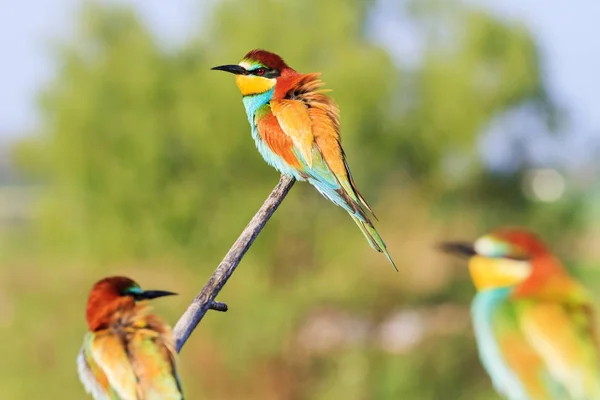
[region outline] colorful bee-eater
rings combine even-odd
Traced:
[[[77,360],[79,376],[87,391],[97,400],[184,400],[176,369],[176,354],[173,336],[170,327],[157,316],[150,313],[146,300],[176,294],[168,291],[143,291],[135,281],[125,277],[109,277],[97,282],[90,293],[87,305],[86,314],[89,331],[85,336],[83,345]]]
[[[385,244],[371,222],[370,216],[376,218],[372,210],[359,192],[350,172],[341,144],[338,106],[320,89],[323,84],[318,73],[302,74],[289,67],[280,56],[263,50],[251,50],[238,65],[225,65],[211,68],[236,74],[236,82],[243,96],[243,102],[251,127],[252,136],[263,158],[281,173],[312,184],[322,195],[347,211],[364,234],[372,248],[385,254],[396,269]]]
[[[584,287],[568,274],[561,263],[533,233],[519,228],[501,228],[475,241],[473,245],[453,242],[446,243],[441,247],[446,251],[468,256],[470,273],[477,291],[472,307],[473,324],[481,361],[491,378],[495,388],[510,400],[585,400],[600,399],[600,355],[594,331],[594,315],[591,297]]]

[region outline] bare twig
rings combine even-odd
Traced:
[[[228,307],[226,303],[214,301],[212,301],[209,307],[209,309],[221,312],[225,312],[228,311]]]
[[[176,348],[178,352],[209,309],[216,309],[220,311],[227,311],[227,306],[223,303],[214,302],[215,298],[234,271],[245,254],[269,219],[281,203],[295,182],[294,178],[285,175],[281,175],[279,182],[238,238],[226,255],[202,290],[192,302],[175,326],[174,331],[176,342]]]

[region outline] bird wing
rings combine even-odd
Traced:
[[[324,196],[337,205],[343,208],[350,214],[373,249],[384,253],[392,265],[396,268],[383,240],[374,227],[368,214],[376,218],[371,208],[358,190],[349,169],[341,144],[338,108],[331,98],[323,94],[324,90],[317,90],[324,84],[318,78],[318,73],[296,76],[293,81],[279,87],[285,92],[270,101],[268,107],[255,115],[255,122],[260,136],[269,149],[314,186]]]
[[[111,390],[117,394],[119,400],[137,400],[142,397],[137,386],[137,379],[129,359],[126,347],[126,341],[123,336],[115,334],[109,330],[97,331],[91,336],[86,348],[89,353],[91,359],[105,375]]]
[[[358,190],[349,170],[341,144],[339,121],[339,110],[333,101],[321,91],[317,90],[322,84],[315,74],[301,75],[286,99],[270,101],[271,114],[275,117],[275,121],[264,118],[257,121],[259,131],[270,148],[290,164],[300,164],[300,170],[311,178],[310,180],[322,194],[363,221],[369,221],[368,217],[362,207],[374,215],[372,210]],[[282,136],[289,138],[288,142],[280,138]],[[293,155],[297,160],[288,161]]]
[[[274,155],[279,157],[290,167],[297,171],[305,178],[307,177],[306,168],[306,164],[301,161],[302,157],[297,155],[292,138],[283,131],[277,117],[270,111],[270,107],[266,107],[267,111],[256,116],[255,120],[258,131],[262,140]],[[264,156],[268,163],[270,154],[265,152]]]
[[[96,400],[111,400],[110,391],[110,386],[107,377],[95,362],[89,350],[89,346],[93,340],[93,333],[87,333],[84,339],[84,343],[77,357],[78,371],[79,377],[87,392]]]
[[[475,298],[472,307],[472,315],[480,358],[496,389],[510,400],[563,400],[564,396],[556,395],[557,391],[547,387],[546,382],[549,374],[542,360],[534,349],[530,345],[521,331],[514,303],[508,300],[510,288],[499,288],[479,292]]]
[[[561,384],[573,399],[585,399],[600,398],[600,356],[594,334],[592,308],[591,304],[581,303],[564,303],[548,301],[530,301],[522,300],[520,304],[520,320],[521,329],[528,342],[544,361],[553,381]]]
[[[565,393],[564,389],[561,385],[551,384],[551,376],[549,371],[543,360],[537,352],[530,344],[520,328],[515,307],[511,302],[507,302],[494,317],[494,331],[498,341],[498,345],[503,355],[504,360],[511,370],[516,375],[527,392],[531,399],[551,399],[560,400],[565,398]]]
[[[312,122],[305,106],[302,102],[293,100],[271,101],[271,110],[273,114],[277,119],[282,130],[291,139],[294,146],[301,155],[309,168],[312,168],[312,153],[314,141],[314,137],[312,131]]]
[[[131,363],[140,385],[144,388],[145,400],[183,400],[183,396],[181,386],[176,369],[176,353],[171,330],[154,316],[148,316],[148,328],[136,329],[129,343],[128,349],[131,355]]]

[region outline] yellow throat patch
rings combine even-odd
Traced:
[[[491,258],[480,256],[473,256],[469,262],[469,268],[472,280],[475,286],[478,290],[483,290],[491,288],[497,288],[510,286],[519,284],[529,277],[531,273],[531,265],[526,261],[513,260],[500,258]]]
[[[265,92],[273,88],[276,83],[276,79],[272,78],[268,78],[252,75],[236,75],[236,83],[240,90],[243,96],[257,94]]]

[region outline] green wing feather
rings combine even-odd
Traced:
[[[501,354],[501,359],[490,359],[484,360],[489,373],[492,375],[492,379],[497,383],[498,389],[510,399],[519,399],[526,394],[528,400],[566,400],[565,391],[561,384],[554,381],[544,361],[531,345],[522,331],[520,323],[520,312],[514,301],[504,301],[493,310],[491,322],[494,337]],[[523,392],[514,387],[503,371],[505,366],[517,380]],[[484,337],[479,347],[489,345],[489,343],[485,343]]]
[[[105,375],[112,390],[115,394],[111,398],[122,400],[138,400],[142,398],[142,393],[137,384],[137,378],[131,365],[127,351],[124,345],[125,342],[121,336],[113,334],[110,330],[104,330],[106,331],[96,332],[88,347],[91,358],[97,365]]]
[[[93,372],[97,382],[101,382],[103,378],[108,382],[111,393],[103,397],[98,397],[97,400],[183,400],[180,382],[175,369],[175,352],[170,341],[165,341],[160,333],[150,329],[128,327],[124,329],[123,336],[116,335],[109,331],[98,333],[92,336],[87,347],[89,370]]]
[[[101,369],[95,362],[89,350],[89,347],[94,337],[94,333],[87,333],[77,359],[79,377],[87,392],[96,400],[113,400],[110,395],[110,388],[106,376]]]
[[[520,323],[521,329],[528,342],[545,362],[552,381],[562,386],[572,399],[579,400],[600,399],[600,357],[594,332],[591,308],[590,304],[576,304],[535,301],[519,301]]]
[[[145,400],[183,400],[183,396],[181,386],[176,369],[176,353],[170,341],[164,340],[164,336],[153,330],[147,329],[138,329],[135,333],[132,339],[129,343],[128,349],[131,355],[131,360],[134,371],[139,380],[139,384],[144,388]]]

